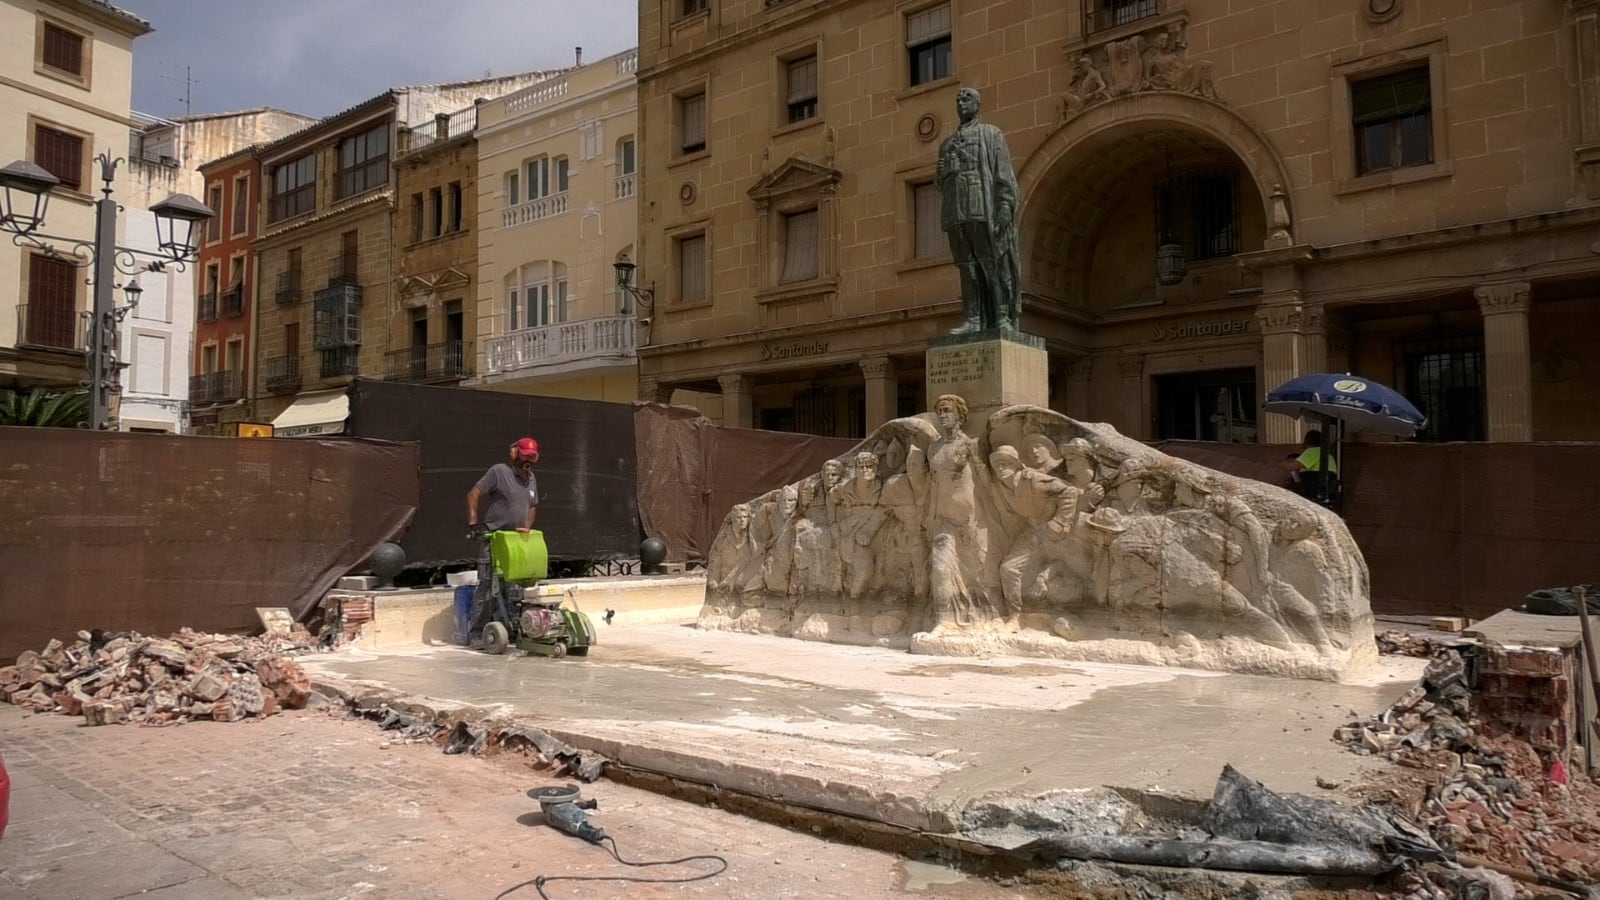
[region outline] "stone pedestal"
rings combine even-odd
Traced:
[[[987,331],[970,334],[941,336],[930,340],[925,359],[926,369],[925,384],[929,407],[942,394],[955,394],[964,398],[968,406],[967,433],[980,433],[991,413],[1007,406],[1025,404],[1048,408],[1049,400],[1048,356],[1042,338],[1014,331]]]

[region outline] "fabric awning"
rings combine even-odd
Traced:
[[[296,398],[273,422],[274,436],[281,437],[312,436],[338,434],[342,432],[349,413],[349,397],[344,389],[309,393]]]

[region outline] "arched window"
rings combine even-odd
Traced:
[[[569,302],[568,271],[565,263],[542,260],[520,266],[506,276],[505,283],[508,317],[508,330],[541,327],[566,321]]]

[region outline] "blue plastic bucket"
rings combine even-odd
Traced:
[[[468,632],[474,595],[476,587],[471,585],[456,587],[454,597],[455,630],[457,642],[464,645],[470,638]]]

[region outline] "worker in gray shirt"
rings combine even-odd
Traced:
[[[492,531],[513,530],[526,533],[532,529],[536,517],[538,501],[537,482],[532,470],[539,457],[538,442],[530,437],[523,437],[509,447],[509,462],[492,465],[467,493],[469,537],[479,542],[478,574],[468,631],[473,648],[482,647],[482,629],[492,619],[494,599],[491,593],[493,577],[487,533]]]

